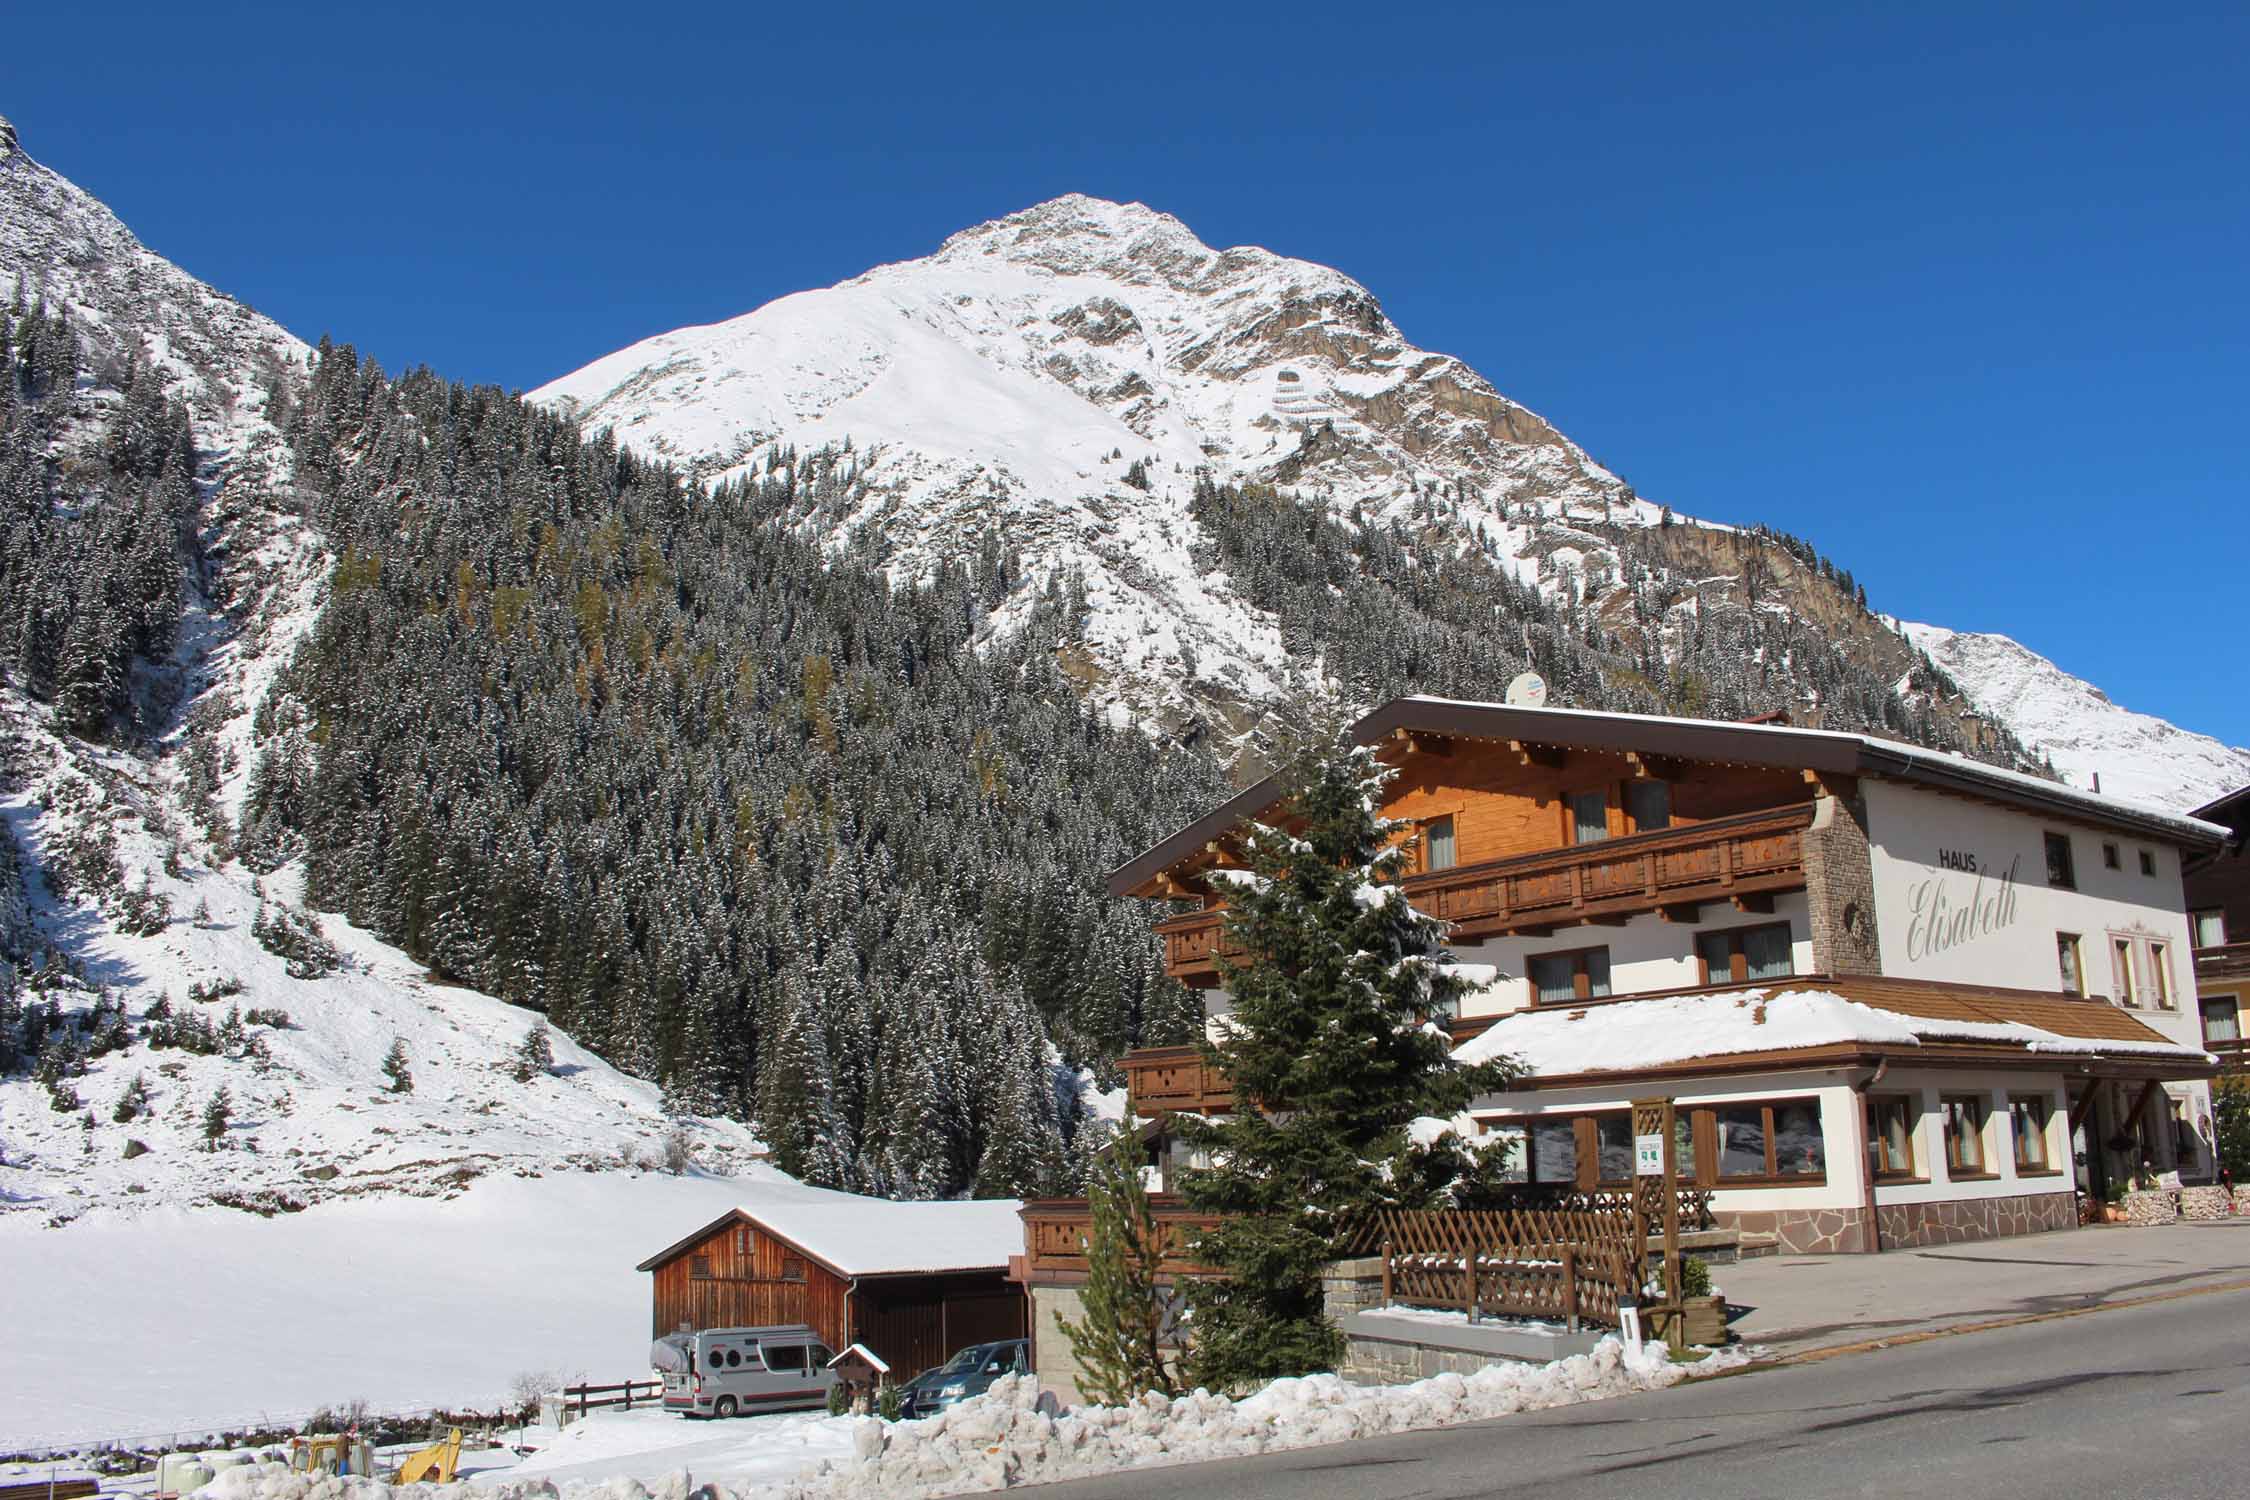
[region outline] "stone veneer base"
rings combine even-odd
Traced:
[[[1877,1205],[1883,1248],[1913,1248],[2052,1231],[2079,1227],[2075,1192],[2061,1192],[1912,1204]]]
[[[2078,1223],[2075,1193],[2063,1192],[1876,1206],[1883,1250],[1906,1249],[2076,1228]],[[1855,1207],[1799,1210],[1714,1211],[1713,1219],[1746,1235],[1772,1236],[1778,1249],[1785,1254],[1865,1253],[1867,1212]]]

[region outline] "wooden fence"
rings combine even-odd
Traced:
[[[564,1388],[560,1394],[566,1399],[566,1412],[575,1417],[583,1417],[588,1410],[612,1407],[631,1409],[637,1400],[646,1405],[659,1402],[663,1392],[660,1378],[607,1385],[579,1385]]]
[[[1620,1305],[1636,1298],[1645,1249],[1634,1244],[1631,1213],[1606,1209],[1389,1211],[1377,1215],[1385,1303],[1462,1310],[1471,1322],[1485,1316],[1557,1320],[1576,1330],[1583,1322],[1618,1328]]]

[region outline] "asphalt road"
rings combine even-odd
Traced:
[[[1668,1500],[1927,1495],[1957,1500],[2115,1500],[2119,1497],[2238,1497],[2250,1495],[2250,1291],[2203,1295],[1698,1382],[1656,1393],[1459,1427],[1241,1460],[1138,1471],[1038,1488],[1041,1499],[1224,1500],[1457,1500],[1661,1496]]]

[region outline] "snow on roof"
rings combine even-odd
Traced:
[[[1908,1048],[1934,1042],[1985,1041],[2021,1045],[2029,1052],[2086,1055],[2142,1055],[2205,1062],[2200,1049],[2159,1041],[2072,1036],[2023,1022],[1990,1022],[1924,1017],[1880,1009],[1823,989],[1783,987],[1609,1002],[1579,1007],[1535,1009],[1505,1016],[1455,1051],[1456,1060],[1475,1063],[1512,1055],[1535,1077],[1642,1071],[1699,1059],[1850,1044]]]
[[[896,1201],[829,1192],[823,1201],[796,1201],[745,1209],[766,1226],[848,1277],[1005,1267],[1011,1256],[1023,1253],[1024,1237],[1019,1200]]]
[[[783,1179],[746,1196],[735,1211],[756,1226],[796,1246],[844,1277],[1004,1268],[1024,1248],[1019,1199],[907,1201],[876,1198],[807,1186]],[[673,1258],[733,1216],[729,1215],[695,1230],[639,1267],[645,1270]]]
[[[833,1357],[826,1367],[833,1369],[847,1359],[856,1357],[879,1374],[888,1374],[891,1366],[863,1344],[855,1342]]]

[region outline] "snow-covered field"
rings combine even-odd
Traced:
[[[824,1412],[783,1413],[724,1421],[694,1420],[654,1408],[590,1412],[517,1464],[484,1468],[471,1477],[482,1488],[538,1480],[560,1485],[628,1479],[651,1488],[660,1487],[667,1476],[684,1470],[700,1481],[720,1476],[733,1486],[793,1480],[804,1467],[849,1456],[859,1418],[827,1416]]]
[[[0,1451],[127,1437],[202,1445],[203,1434],[264,1418],[289,1419],[363,1398],[382,1412],[451,1405],[497,1409],[519,1374],[536,1370],[603,1383],[648,1376],[650,1284],[634,1264],[696,1226],[760,1195],[812,1193],[773,1170],[756,1166],[741,1178],[576,1171],[482,1180],[449,1201],[375,1195],[267,1220],[220,1207],[93,1215],[59,1231],[24,1215],[0,1219],[0,1390]]]

